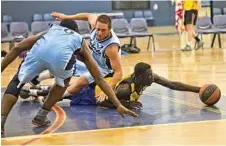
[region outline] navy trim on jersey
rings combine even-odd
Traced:
[[[120,49],[120,45],[117,43],[112,43],[110,44],[106,47],[106,48],[103,53],[103,57],[106,58],[106,64],[108,67],[108,68],[112,70],[112,69],[109,57],[105,54],[105,52],[107,48],[108,47],[114,44],[116,44],[118,47],[118,52]]]
[[[104,56],[102,57],[108,58],[108,57],[105,53],[105,52],[107,48],[108,47],[115,44],[118,46],[118,53],[120,49],[121,48],[119,44],[114,42],[106,46],[104,51],[103,54]]]

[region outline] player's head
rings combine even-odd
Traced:
[[[72,30],[78,32],[78,27],[75,21],[73,20],[67,19],[65,19],[61,21],[60,26],[62,26]]]
[[[152,84],[153,80],[153,73],[150,65],[146,63],[141,62],[139,63],[138,63],[135,65],[134,72],[136,80],[136,81],[145,86],[150,86]]]
[[[97,40],[101,41],[102,40],[103,40],[109,36],[110,35],[111,25],[111,18],[109,16],[105,15],[102,15],[98,16],[96,23],[96,28]]]

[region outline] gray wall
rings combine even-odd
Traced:
[[[112,10],[112,1],[2,1],[1,4],[1,15],[7,14],[12,16],[14,21],[25,21],[29,23],[29,25],[32,21],[32,15],[36,13],[42,13],[40,14],[48,13],[53,11],[57,11],[62,12],[68,14],[73,14],[83,12],[116,12]],[[174,6],[172,6],[170,1],[151,1],[150,6],[151,4],[151,9],[155,18],[155,23],[157,26],[170,25],[174,25],[175,20],[174,15]],[[126,11],[122,11],[127,19],[130,20],[133,16],[134,11],[130,10],[124,10]],[[159,9],[155,11],[156,10],[153,10],[153,4],[156,4],[154,3],[158,4]]]

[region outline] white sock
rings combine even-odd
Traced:
[[[62,98],[70,96],[71,96],[73,95],[66,90],[63,95]]]
[[[191,42],[187,41],[187,45],[191,46]]]
[[[47,79],[51,79],[52,78],[51,74],[47,71],[42,73],[39,75],[39,80],[40,82]]]
[[[31,89],[28,91],[30,91],[29,95],[32,96],[39,96],[37,94],[37,90],[35,89]]]

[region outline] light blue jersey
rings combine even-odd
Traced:
[[[119,52],[118,52],[121,57],[120,42],[118,38],[115,33],[111,29],[111,36],[102,41],[98,41],[96,35],[96,29],[94,29],[91,34],[90,42],[89,47],[92,53],[92,55],[96,61],[99,67],[105,72],[111,73],[113,72],[111,67],[110,62],[108,58],[105,53],[106,50],[109,46],[114,44],[118,46],[119,48]]]
[[[109,58],[106,56],[105,52],[108,46],[115,44],[115,45],[119,46],[119,54],[121,57],[120,42],[118,38],[115,33],[111,29],[111,36],[102,41],[98,41],[96,37],[96,29],[94,29],[91,34],[90,42],[89,47],[91,51],[92,55],[94,59],[97,63],[100,71],[103,77],[111,73],[113,73],[113,71],[111,67]],[[94,82],[94,80],[83,62],[76,61],[76,69],[80,70],[73,75],[77,77],[83,75],[84,75],[90,84],[90,83]]]
[[[54,25],[35,43],[22,64],[19,73],[19,79],[21,83],[25,83],[30,81],[36,76],[44,70],[48,69],[54,76],[56,80],[56,81],[60,86],[64,86],[64,85],[63,81],[73,75],[76,54],[80,49],[82,45],[83,41],[83,37],[74,31],[64,27],[56,25]]]

